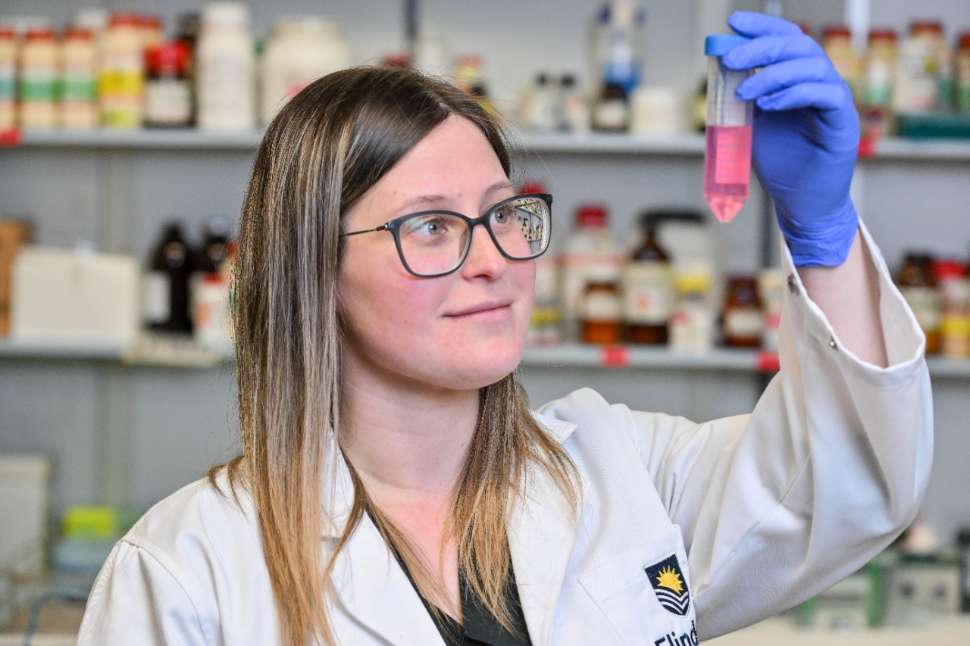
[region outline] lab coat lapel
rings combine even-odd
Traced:
[[[353,535],[336,558],[333,580],[337,594],[349,613],[359,622],[392,644],[399,646],[443,644],[440,634],[429,614],[406,575],[389,549],[371,519],[365,514]]]
[[[440,634],[423,603],[369,516],[365,514],[335,560],[332,579],[337,597],[348,613],[361,624],[394,646],[429,645],[444,645]],[[335,443],[330,443],[328,454],[332,458],[325,471],[324,506],[333,522],[324,524],[323,537],[326,558],[335,546],[349,516],[353,500],[353,484],[345,461],[339,453],[334,453]]]
[[[530,463],[523,494],[511,515],[508,530],[510,552],[522,608],[532,643],[536,646],[548,646],[551,640],[557,604],[578,528],[578,513],[574,517],[554,480],[542,469]],[[565,424],[561,427],[545,424],[546,428],[561,441],[575,428],[575,424]],[[580,506],[581,510],[583,494],[581,490]]]

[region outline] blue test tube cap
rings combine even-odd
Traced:
[[[721,57],[737,47],[750,41],[752,39],[735,34],[710,34],[705,39],[705,55]]]

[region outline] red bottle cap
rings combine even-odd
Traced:
[[[138,27],[140,24],[140,17],[136,14],[132,13],[118,12],[111,15],[109,26],[114,27],[126,26],[127,27]]]
[[[868,42],[871,43],[882,40],[895,42],[898,39],[895,30],[886,28],[871,29],[868,36]]]
[[[33,27],[28,30],[26,34],[26,40],[54,40],[55,35],[52,29],[45,27]]]
[[[927,32],[941,34],[943,31],[943,27],[941,22],[937,20],[913,20],[910,24],[910,33],[915,34],[923,32]]]
[[[0,38],[15,38],[16,34],[11,28],[4,26],[0,26]]]
[[[577,210],[576,220],[577,226],[584,228],[604,228],[607,224],[608,212],[604,205],[597,204],[587,204],[582,206]]]
[[[93,33],[87,28],[76,26],[72,26],[67,28],[64,35],[64,40],[89,40],[93,39]]]
[[[189,54],[188,46],[183,41],[169,41],[160,44],[148,47],[145,53],[146,66],[150,72],[165,74],[184,74],[188,68]]]
[[[161,30],[162,24],[161,20],[157,15],[143,14],[137,15],[138,21],[138,25],[141,27]]]
[[[970,30],[959,33],[958,39],[958,47],[961,49],[970,49]]]
[[[960,261],[951,259],[934,261],[933,266],[933,270],[938,280],[955,279],[962,278],[966,273],[966,268]]]
[[[851,31],[848,26],[840,24],[833,24],[825,27],[823,31],[823,38],[826,39],[832,37],[844,37],[848,38],[851,37]]]

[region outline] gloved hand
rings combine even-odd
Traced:
[[[738,86],[737,97],[743,100],[754,100],[753,166],[761,183],[773,200],[780,227],[790,249],[796,266],[837,266],[843,263],[854,239],[859,219],[849,196],[849,189],[856,160],[859,137],[859,120],[850,89],[840,77],[820,46],[791,22],[757,13],[738,11],[729,16],[729,25],[738,33],[753,40],[732,50],[721,59],[728,69],[742,70],[764,67]]]

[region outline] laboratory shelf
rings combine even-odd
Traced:
[[[169,129],[161,130],[139,129],[135,130],[50,131],[27,131],[20,133],[6,133],[0,140],[0,148],[66,148],[132,150],[170,149],[177,150],[255,150],[263,134],[260,130],[216,132],[193,129]],[[703,155],[705,144],[703,136],[698,134],[644,136],[596,133],[580,134],[554,133],[529,133],[512,131],[512,144],[519,154],[698,157]],[[863,161],[970,161],[970,140],[932,140],[922,141],[887,138],[876,143],[874,154]]]
[[[145,129],[119,130],[100,129],[87,131],[26,131],[12,138],[8,145],[14,148],[47,148],[142,149],[216,150],[220,149],[247,150],[256,148],[262,135],[259,131],[238,131],[216,132],[193,129]]]
[[[525,351],[522,362],[524,367],[547,368],[578,368],[639,369],[718,370],[748,372],[757,371],[772,372],[775,364],[774,354],[748,350],[715,349],[701,354],[679,353],[663,348],[624,346],[600,346],[577,344],[564,344],[544,347],[530,347]]]
[[[525,369],[644,370],[664,370],[753,373],[771,374],[777,370],[777,357],[774,353],[752,350],[717,349],[701,354],[675,352],[662,348],[627,346],[600,346],[577,344],[529,347],[525,350],[521,364]],[[144,336],[132,344],[7,340],[0,341],[0,361],[18,359],[116,362],[134,366],[205,369],[233,363],[234,357],[230,352],[219,352],[200,347],[189,339]],[[970,379],[970,360],[932,357],[927,362],[932,377],[950,379]]]
[[[65,340],[0,340],[0,359],[69,360],[118,362],[131,365],[183,368],[209,368],[231,360],[229,354],[215,352],[201,347],[190,340],[146,337],[129,344]]]
[[[703,135],[692,134],[661,136],[644,136],[600,133],[574,134],[551,133],[547,134],[529,133],[513,133],[512,140],[517,150],[528,153],[569,154],[581,155],[590,154],[660,156],[700,156],[704,154],[705,142]]]
[[[894,138],[886,138],[876,143],[874,155],[863,161],[970,161],[970,140],[961,139],[917,140]]]

